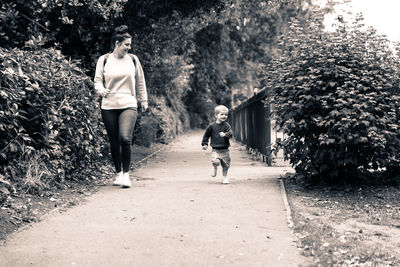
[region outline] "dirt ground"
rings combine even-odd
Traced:
[[[241,145],[233,144],[231,151],[232,165],[230,172],[230,185],[221,185],[222,177],[210,178],[210,151],[201,151],[201,132],[194,132],[179,138],[131,173],[132,187],[128,189],[122,189],[107,183],[97,191],[81,191],[82,200],[76,203],[72,200],[66,202],[71,204],[49,213],[41,218],[39,222],[30,224],[21,231],[10,235],[0,246],[0,261],[7,266],[180,266],[302,266],[307,262],[307,258],[301,256],[293,234],[287,224],[286,210],[281,191],[279,177],[288,170],[284,167],[267,167],[264,163],[253,161]]]
[[[315,187],[300,185],[289,179],[285,179],[285,185],[295,227],[296,234],[299,238],[299,243],[302,248],[303,255],[309,256],[313,262],[312,266],[400,266],[400,188],[396,186],[353,186]]]

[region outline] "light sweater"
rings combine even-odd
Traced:
[[[117,58],[112,53],[108,56],[105,66],[104,63],[104,55],[99,58],[97,62],[94,81],[94,87],[97,92],[104,90],[106,88],[110,90],[109,94],[102,98],[101,108],[106,110],[115,109],[120,109],[132,107],[138,108],[138,100],[143,101],[147,101],[147,93],[145,80],[142,68],[140,62],[135,55],[135,65],[132,59],[128,54],[121,58]]]

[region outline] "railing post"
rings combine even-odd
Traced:
[[[270,109],[270,105],[269,103],[266,105],[265,114],[264,118],[265,116],[266,135],[266,164],[269,166],[273,165],[272,164],[271,141],[271,128]]]

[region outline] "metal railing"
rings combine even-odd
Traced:
[[[249,152],[254,153],[261,156],[263,161],[265,161],[270,167],[272,163],[270,150],[271,144],[271,132],[270,109],[269,105],[265,105],[264,101],[266,97],[266,91],[264,90],[250,98],[232,110],[232,119],[231,117],[233,135],[236,140],[245,145]]]

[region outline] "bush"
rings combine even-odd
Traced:
[[[278,125],[288,137],[280,145],[298,174],[318,183],[360,182],[367,171],[383,169],[390,166],[399,166],[400,158],[400,143],[399,132],[400,124],[399,71],[396,58],[389,46],[389,42],[383,37],[377,35],[373,29],[363,30],[362,25],[362,17],[358,17],[352,27],[344,22],[336,32],[328,33],[323,31],[317,20],[310,24],[307,30],[294,21],[291,25],[290,32],[283,36],[280,54],[267,66],[268,86],[271,90],[271,100],[274,105]]]
[[[187,64],[181,56],[173,55],[165,58],[158,58],[160,63],[158,68],[154,69],[150,69],[150,71],[145,73],[147,81],[150,102],[148,112],[144,114],[139,114],[138,120],[134,134],[134,143],[141,145],[149,146],[152,142],[168,143],[179,134],[189,129],[189,117],[186,108],[183,103],[182,99],[189,87],[188,81],[192,66]]]
[[[36,165],[38,172],[48,179],[59,182],[65,179],[86,179],[84,173],[96,165],[101,158],[101,152],[105,143],[103,129],[100,120],[98,100],[94,93],[91,79],[79,68],[79,62],[68,60],[57,49],[43,49],[31,51],[25,51],[18,49],[7,50],[0,48],[0,151],[0,172],[9,178],[16,180],[21,177],[31,177],[30,181],[34,181],[32,167]],[[28,164],[30,158],[34,159],[36,163]],[[43,173],[39,170],[47,170]]]
[[[173,105],[167,103],[171,100],[169,98],[158,96],[152,96],[152,97],[149,109],[146,113],[139,115],[133,136],[133,143],[140,145],[149,146],[153,143],[162,143],[166,144],[173,140],[178,135],[185,132],[190,128],[189,117],[187,113],[183,112],[184,108],[182,102],[177,101]]]

